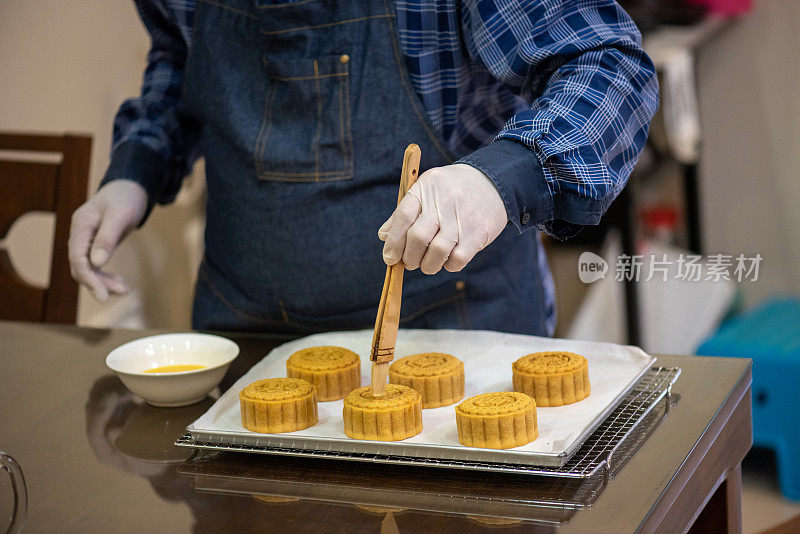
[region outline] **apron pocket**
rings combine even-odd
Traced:
[[[269,78],[269,86],[263,118],[255,149],[255,166],[260,179],[274,181],[299,182],[316,182],[345,180],[353,178],[353,161],[348,70],[349,56],[343,54],[312,59],[300,58],[293,59],[265,57],[263,61]]]

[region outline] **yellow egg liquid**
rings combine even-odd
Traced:
[[[146,373],[170,373],[192,371],[202,369],[207,367],[203,365],[183,364],[179,365],[171,365],[158,367],[150,369],[143,371]]]

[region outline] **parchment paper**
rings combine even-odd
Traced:
[[[537,407],[539,437],[531,443],[506,452],[528,453],[523,456],[561,454],[574,448],[576,441],[611,404],[622,395],[639,376],[655,362],[655,358],[636,347],[603,343],[545,338],[485,331],[441,330],[401,330],[398,335],[395,358],[422,352],[444,352],[452,354],[464,362],[466,379],[465,398],[485,392],[512,390],[512,363],[521,356],[534,352],[553,350],[566,350],[583,355],[588,359],[591,394],[581,402],[559,407]],[[371,330],[316,334],[281,345],[273,350],[221,396],[207,412],[187,428],[194,435],[202,434],[205,440],[215,433],[225,434],[227,443],[231,443],[230,434],[246,437],[279,438],[280,446],[286,446],[287,442],[304,449],[314,448],[314,438],[356,443],[343,433],[342,401],[319,402],[319,423],[307,429],[283,434],[260,434],[249,431],[241,425],[238,392],[249,384],[260,379],[286,376],[285,362],[292,353],[303,348],[322,345],[338,345],[352,350],[361,356],[362,385],[368,385],[370,378],[369,350],[373,334]],[[459,444],[453,405],[423,411],[423,432],[402,442],[362,442],[358,445],[380,443],[380,453],[385,453],[387,447],[396,447],[398,454],[419,454],[408,451],[404,444],[427,445],[436,450],[435,457],[447,457],[446,448],[472,449]],[[269,439],[258,439],[259,443],[270,443]]]

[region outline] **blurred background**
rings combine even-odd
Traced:
[[[645,47],[659,69],[662,101],[648,145],[623,195],[617,200],[602,225],[564,243],[547,240],[546,245],[557,288],[559,313],[557,336],[638,344],[650,352],[737,355],[754,358],[754,419],[756,446],[745,467],[744,531],[757,532],[800,515],[800,482],[788,486],[787,478],[800,478],[783,459],[789,449],[800,453],[797,430],[780,427],[781,393],[767,386],[769,373],[790,374],[794,384],[800,383],[800,369],[774,360],[775,356],[800,356],[800,303],[800,209],[800,58],[800,3],[792,0],[671,1],[642,0],[622,2],[643,30]],[[150,40],[128,0],[55,2],[51,0],[0,1],[0,130],[6,132],[83,133],[92,137],[87,194],[95,190],[108,164],[113,117],[122,100],[138,93]],[[112,258],[109,269],[122,275],[133,289],[128,295],[99,304],[82,288],[78,296],[77,323],[81,326],[189,329],[194,280],[202,256],[205,197],[202,161],[187,179],[175,204],[166,209],[157,207],[144,227],[130,235]],[[50,280],[56,215],[35,211],[18,218],[0,244],[17,274],[34,287],[45,288]],[[589,251],[608,265],[605,276],[589,283],[581,279],[579,267]],[[681,260],[701,255],[702,279],[694,283],[679,280]],[[734,272],[738,255],[757,262],[757,271],[738,281]],[[619,259],[637,256],[642,260],[642,275],[637,283]],[[712,277],[716,255],[731,258],[727,277]],[[665,262],[667,270],[645,280],[655,261]]]

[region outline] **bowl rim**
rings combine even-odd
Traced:
[[[137,376],[158,377],[181,376],[200,373],[213,370],[228,365],[240,355],[240,348],[238,344],[232,340],[223,336],[212,334],[193,332],[175,332],[173,333],[157,334],[136,339],[127,342],[115,348],[108,353],[105,360],[106,366],[116,373]],[[158,338],[180,337],[185,336],[208,338],[212,338],[226,342],[230,345],[233,350],[227,358],[217,364],[206,366],[200,369],[163,373],[149,373],[136,371],[132,371],[119,369],[111,365],[110,361],[113,356],[129,346]]]

